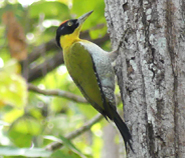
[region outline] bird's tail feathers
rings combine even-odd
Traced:
[[[113,120],[115,123],[121,134],[123,138],[125,143],[125,147],[127,147],[127,142],[128,144],[133,152],[134,152],[133,148],[132,147],[131,140],[132,142],[132,137],[127,126],[123,121],[117,112],[116,113],[114,116],[114,119]]]

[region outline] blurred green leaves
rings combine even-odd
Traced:
[[[41,14],[43,14],[46,19],[62,19],[60,20],[69,19],[70,17],[70,11],[67,5],[66,4],[55,1],[40,1],[33,3],[30,8],[29,13],[31,18],[39,18],[37,17]]]
[[[7,104],[15,106],[20,108],[27,104],[27,87],[25,79],[19,74],[17,74],[18,68],[19,70],[19,65],[16,61],[12,60],[3,68],[5,69],[0,70],[0,106],[3,106]]]
[[[44,136],[45,140],[46,139],[52,140],[56,142],[62,143],[66,146],[69,151],[71,151],[71,153],[73,153],[77,156],[81,158],[87,158],[73,143],[69,140],[64,137],[65,136],[60,135],[60,138],[57,138],[53,136],[51,136],[47,135],[49,136]]]
[[[20,156],[35,157],[48,157],[50,156],[52,152],[44,150],[45,149],[37,148],[22,148],[6,147],[0,147],[0,155],[3,156]]]
[[[90,16],[85,22],[82,29],[84,30],[94,27],[94,29],[90,29],[90,32],[91,38],[95,39],[104,35],[105,35],[107,28],[106,29],[106,21],[104,15],[104,9],[105,7],[104,2],[103,4],[101,0],[100,1],[96,1],[88,0],[83,1],[83,5],[81,0],[74,0],[73,2],[73,6],[71,10],[72,13],[75,13],[76,17],[77,18],[84,14],[84,13],[88,12],[92,10],[94,11]],[[105,25],[100,25],[100,26],[97,24],[105,24]]]

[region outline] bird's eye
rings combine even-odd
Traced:
[[[69,21],[67,24],[68,26],[72,26],[73,24],[73,22]]]

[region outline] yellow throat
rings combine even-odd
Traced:
[[[60,43],[63,49],[64,50],[68,48],[75,42],[76,42],[80,40],[79,36],[81,28],[81,26],[77,28],[72,34],[68,34],[60,37]]]

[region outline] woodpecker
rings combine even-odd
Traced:
[[[69,73],[74,82],[80,90],[83,95],[91,105],[107,119],[112,120],[115,124],[120,132],[125,142],[125,146],[129,145],[132,151],[133,151],[131,142],[132,138],[128,128],[119,115],[116,110],[116,104],[114,92],[115,86],[115,74],[113,68],[111,64],[111,53],[107,52],[102,49],[97,45],[89,41],[81,39],[79,37],[82,25],[89,16],[93,11],[90,11],[77,19],[67,20],[60,24],[56,32],[56,41],[59,47],[63,49],[64,62]]]

